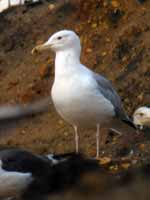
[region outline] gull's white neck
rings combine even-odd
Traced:
[[[67,49],[61,51],[57,51],[56,53],[55,62],[55,79],[58,76],[64,76],[68,74],[68,73],[72,73],[72,71],[73,71],[80,66],[80,49],[76,48],[77,49],[71,48]]]

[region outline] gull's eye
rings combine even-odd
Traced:
[[[143,113],[139,113],[139,114],[142,118],[144,115]]]
[[[63,38],[60,36],[56,38],[59,40],[61,40]]]

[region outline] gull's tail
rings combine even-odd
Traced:
[[[132,120],[127,116],[125,117],[127,118],[122,119],[122,121],[131,127],[135,129],[137,129],[137,128],[134,124]]]
[[[118,111],[117,109],[117,115],[121,120],[123,122],[131,127],[135,129],[137,129],[137,128],[133,122],[132,119],[131,120],[125,112],[123,108],[122,108]]]

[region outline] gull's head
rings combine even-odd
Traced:
[[[150,108],[148,107],[143,106],[143,107],[138,108],[134,113],[133,116],[133,120],[134,124],[138,126],[138,125],[142,128],[144,126],[150,126]]]
[[[74,31],[68,30],[63,30],[58,32],[57,32],[52,35],[48,40],[48,41],[41,45],[39,45],[32,50],[32,54],[33,53],[37,51],[41,51],[50,49],[54,51],[54,52],[63,51],[64,51],[68,49],[74,49],[80,52],[81,49],[80,40],[78,36]]]

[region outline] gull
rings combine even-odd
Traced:
[[[48,165],[48,161],[45,160],[38,156],[24,150],[12,148],[5,149],[5,148],[0,150],[0,198],[4,199],[7,198],[22,197],[24,200],[27,195],[34,185],[38,188],[42,183],[42,179],[43,181],[45,178],[45,173],[49,173],[47,171]],[[42,175],[43,179],[41,178],[41,181],[40,178]]]
[[[133,126],[133,124],[129,118],[123,110],[120,98],[115,90],[109,80],[98,74],[92,71],[80,62],[81,46],[79,37],[74,31],[68,30],[63,30],[53,34],[45,43],[37,46],[32,50],[32,54],[36,52],[51,49],[56,53],[55,62],[55,76],[54,81],[51,92],[52,99],[55,107],[57,111],[63,119],[73,126],[75,133],[75,142],[76,152],[80,151],[79,150],[79,141],[78,128],[80,127],[97,126],[96,137],[96,148],[97,150],[96,157],[99,157],[99,144],[100,126],[115,117]]]
[[[65,174],[61,174],[58,170],[62,170],[63,166],[62,162],[65,162],[64,167],[65,165],[70,166],[70,160],[81,156],[73,154],[67,155],[56,155],[52,154],[43,156],[35,154],[29,151],[17,148],[4,148],[0,150],[0,198],[8,198],[21,197],[21,199],[38,199],[36,200],[46,199],[42,198],[50,192],[57,189],[57,188],[53,188],[53,183],[55,183],[55,179],[56,179],[58,175],[63,177]],[[57,166],[60,162],[61,168]],[[63,168],[63,173],[65,173],[65,171]],[[57,185],[54,184],[57,187]]]
[[[139,107],[138,110],[137,108],[133,114],[133,122],[136,126],[140,126],[140,129],[143,129],[143,125],[144,126],[150,127],[150,107],[142,106],[143,107]]]
[[[83,155],[74,153],[61,154],[57,154],[39,155],[23,149],[17,148],[4,148],[0,150],[0,199],[10,199],[14,198],[26,200],[34,200],[32,199],[41,200],[45,200],[48,195],[57,191],[58,192],[70,187],[80,180],[81,174],[92,171],[100,169],[98,162],[94,160],[87,159]]]

